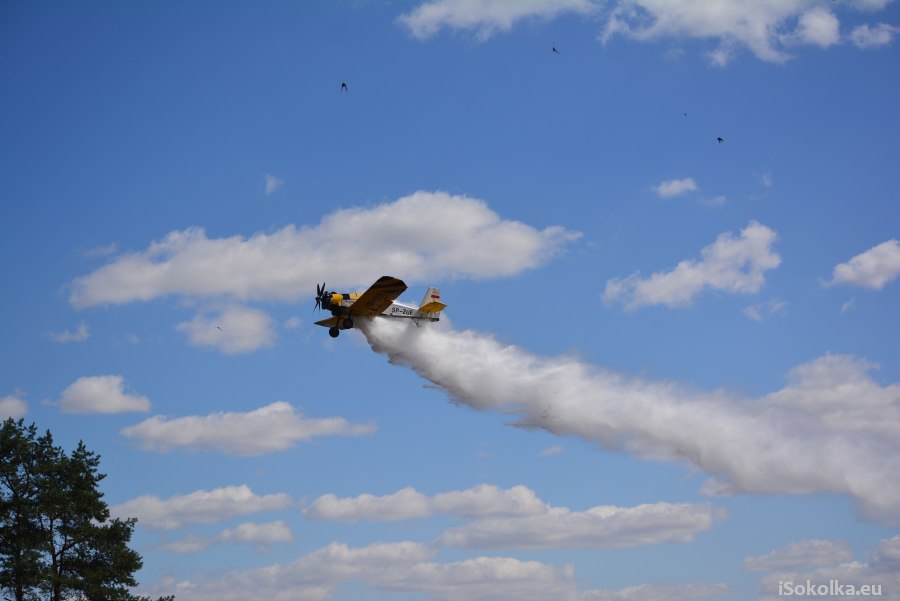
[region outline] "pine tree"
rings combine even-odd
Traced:
[[[98,485],[106,476],[99,472],[100,457],[87,449],[82,441],[69,456],[56,444],[50,432],[38,437],[35,424],[26,427],[23,420],[7,419],[0,429],[0,587],[8,601],[60,601],[71,599],[87,601],[133,601],[129,588],[137,585],[133,575],[143,565],[140,555],[128,547],[137,520],[112,518]]]
[[[33,424],[26,428],[22,420],[17,424],[10,419],[4,422],[0,435],[0,590],[12,592],[14,601],[23,601],[35,599],[33,592],[41,582],[42,566],[39,549],[40,533],[34,510],[34,502],[38,495],[38,476],[36,472],[36,428]]]

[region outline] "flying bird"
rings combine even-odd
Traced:
[[[558,54],[560,54],[557,48],[555,47],[556,46],[552,47],[552,52]]]
[[[221,327],[217,325],[216,327],[219,331],[223,331]]]
[[[345,91],[349,91],[349,89],[347,83],[343,82],[341,84],[341,88],[340,88],[342,92]]]
[[[724,142],[724,138],[722,137],[717,137],[717,142],[721,144],[722,143]]]

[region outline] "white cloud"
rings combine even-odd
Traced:
[[[406,541],[374,544],[356,548],[335,542],[290,562],[242,571],[232,571],[216,580],[165,582],[154,588],[153,595],[174,593],[176,598],[192,601],[241,601],[252,598],[280,601],[322,601],[332,598],[340,585],[354,581],[372,589],[389,592],[423,592],[430,601],[493,601],[512,599],[519,601],[633,601],[685,601],[728,593],[725,585],[644,585],[615,592],[578,590],[574,568],[568,565],[558,566],[506,557],[477,557],[446,563],[433,561],[437,551],[426,545]]]
[[[463,598],[469,601],[494,601],[504,599],[515,599],[519,601],[545,601],[549,599],[573,600],[577,598],[573,580],[574,570],[571,566],[557,567],[534,561],[524,561],[507,557],[478,557],[451,563],[418,563],[396,574],[389,573],[371,583],[379,588],[390,590],[421,591],[429,593],[431,599],[438,601],[456,601]]]
[[[714,65],[723,66],[730,62],[738,48],[748,48],[757,58],[771,62],[784,62],[792,56],[784,49],[785,44],[810,44],[826,47],[837,42],[839,22],[834,14],[813,0],[759,0],[752,2],[741,0],[712,0],[708,2],[697,2],[693,0],[623,0],[612,9],[600,39],[607,44],[614,36],[621,35],[640,41],[650,41],[671,38],[694,38],[712,41],[718,45],[710,51],[709,58]]]
[[[24,395],[20,390],[16,390],[13,395],[8,395],[0,398],[0,419],[4,420],[8,418],[19,419],[28,413],[28,403],[22,398]]]
[[[434,513],[429,506],[429,498],[412,488],[407,487],[393,494],[382,496],[365,494],[352,498],[339,498],[332,494],[327,494],[319,497],[303,513],[316,519],[330,520],[355,521],[362,519],[374,521],[391,521],[425,517]]]
[[[265,193],[267,196],[272,194],[279,190],[284,184],[284,180],[275,176],[270,174],[266,174],[264,180]]]
[[[599,38],[605,44],[618,35],[641,41],[696,39],[712,43],[707,55],[712,65],[723,67],[728,65],[739,50],[746,49],[763,61],[782,63],[792,58],[788,48],[804,45],[828,48],[841,42],[840,21],[830,6],[825,6],[817,0],[710,0],[706,2],[691,0],[622,0],[608,4],[597,0],[534,0],[515,2],[504,0],[431,0],[400,16],[397,21],[415,37],[422,40],[432,37],[443,29],[474,31],[478,41],[485,41],[498,32],[506,32],[520,22],[531,19],[551,20],[565,14],[592,15],[604,10],[605,23]],[[860,48],[876,48],[890,43],[900,28],[882,23],[876,26],[860,25],[851,32],[849,39]],[[884,9],[889,0],[861,0],[850,4],[856,9],[874,11]],[[682,49],[670,49],[666,54],[681,53]]]
[[[749,306],[744,309],[743,314],[747,317],[755,321],[760,322],[764,321],[768,317],[774,315],[783,315],[786,311],[788,302],[773,298],[765,302]]]
[[[48,332],[47,335],[53,341],[61,343],[76,342],[81,342],[87,340],[90,336],[90,330],[86,323],[81,321],[74,332],[67,329],[61,332]]]
[[[221,487],[213,490],[200,490],[189,494],[162,499],[152,495],[144,495],[117,505],[110,507],[111,514],[121,518],[136,517],[140,525],[154,530],[170,530],[177,529],[189,524],[204,523],[215,523],[232,517],[282,509],[291,504],[292,500],[286,493],[281,493],[258,496],[246,485]]]
[[[250,570],[231,572],[217,580],[178,583],[173,592],[177,599],[187,599],[191,601],[244,601],[248,599],[271,599],[275,601],[321,601],[331,598],[339,584],[358,579],[369,581],[384,577],[389,572],[395,574],[419,563],[429,561],[434,555],[434,551],[425,545],[409,542],[377,543],[364,547],[352,548],[340,543],[334,543],[305,555],[290,563],[278,564]]]
[[[839,22],[836,16],[828,8],[817,6],[803,13],[799,18],[796,30],[786,36],[785,41],[789,43],[794,43],[815,45],[825,48],[840,42]]]
[[[843,304],[841,308],[841,315],[845,314],[851,311],[855,308],[855,296],[848,301]]]
[[[293,536],[289,527],[284,521],[280,520],[266,523],[243,523],[232,529],[226,529],[216,537],[221,542],[234,542],[246,544],[268,545],[277,542],[287,542],[293,540]]]
[[[296,316],[292,316],[286,320],[283,324],[283,328],[290,330],[295,330],[300,328],[303,324],[303,320]]]
[[[776,571],[763,578],[760,584],[761,592],[768,593],[761,601],[772,601],[785,598],[778,595],[780,583],[790,582],[798,586],[805,586],[807,582],[816,587],[823,586],[828,587],[830,582],[835,581],[844,587],[880,586],[880,593],[876,598],[886,601],[900,601],[900,535],[879,543],[868,562],[850,561],[805,572]],[[823,599],[847,599],[846,595],[827,595],[816,595]]]
[[[774,550],[762,556],[744,558],[743,566],[746,571],[771,571],[795,568],[802,568],[836,564],[852,560],[852,553],[847,543],[840,541],[814,540],[808,540],[789,544],[784,548]]]
[[[736,239],[731,233],[721,234],[714,243],[702,249],[700,261],[686,260],[680,262],[672,271],[655,273],[645,280],[636,274],[623,278],[608,279],[602,299],[607,304],[622,302],[628,311],[646,305],[662,304],[672,307],[689,305],[696,295],[707,289],[719,290],[733,294],[752,294],[758,292],[764,284],[764,272],[777,267],[782,260],[772,248],[777,236],[773,230],[754,221],[744,228]]]
[[[65,413],[97,413],[110,414],[128,412],[146,412],[150,410],[151,404],[147,397],[126,392],[124,388],[124,377],[120,375],[104,375],[101,376],[80,377],[62,392],[59,401],[59,408]]]
[[[728,586],[722,582],[717,584],[677,584],[669,585],[647,584],[624,588],[617,591],[610,591],[598,590],[588,591],[581,597],[580,601],[687,601],[695,599],[723,596],[730,593]]]
[[[845,284],[878,290],[882,288],[900,275],[900,241],[893,239],[882,243],[852,258],[847,262],[834,266],[831,284]]]
[[[189,536],[161,545],[162,549],[176,553],[183,554],[203,551],[214,545],[226,543],[234,543],[254,545],[258,548],[265,548],[275,543],[293,541],[293,535],[289,526],[284,521],[278,520],[273,522],[261,523],[255,523],[249,522],[240,524],[234,528],[226,529],[214,537]]]
[[[532,490],[524,486],[515,486],[509,489],[501,489],[493,485],[483,484],[467,490],[446,492],[435,495],[433,499],[433,507],[436,512],[450,514],[469,518],[493,516],[522,515],[534,514],[545,510],[545,505],[535,494]]]
[[[263,311],[241,306],[230,306],[216,315],[198,314],[193,320],[179,323],[175,329],[186,333],[191,344],[197,346],[205,346],[215,348],[227,354],[239,354],[251,352],[264,347],[272,346],[277,337],[271,317]]]
[[[473,331],[456,331],[443,321],[419,328],[395,321],[375,320],[361,322],[360,328],[375,351],[386,354],[394,365],[406,365],[444,390],[455,401],[480,410],[493,410],[520,416],[519,425],[544,429],[559,436],[577,436],[609,448],[624,450],[644,459],[687,461],[714,477],[703,487],[709,494],[798,494],[816,492],[839,492],[857,499],[866,517],[892,523],[900,520],[900,383],[882,387],[869,376],[870,363],[848,356],[828,356],[794,368],[784,389],[761,398],[749,399],[722,391],[702,392],[674,383],[629,377],[568,358],[542,358]]]
[[[553,446],[543,449],[538,455],[542,457],[546,457],[555,456],[564,453],[564,447],[557,445]]]
[[[434,562],[435,550],[425,545],[405,541],[401,542],[381,543],[355,548],[336,542],[305,555],[292,562],[239,572],[231,572],[218,580],[178,583],[174,591],[176,598],[194,601],[242,601],[249,598],[272,599],[278,601],[320,601],[331,598],[341,583],[357,581],[377,590],[423,592],[433,601],[515,599],[525,601],[545,601],[549,599],[576,601],[578,597],[571,567],[557,567],[534,561],[524,561],[503,557],[480,557],[449,563]]]
[[[190,416],[178,418],[155,416],[121,431],[124,436],[137,440],[144,448],[161,451],[179,447],[206,450],[214,450],[231,454],[253,456],[288,449],[297,442],[320,436],[353,436],[369,434],[375,431],[374,424],[353,424],[341,417],[325,418],[305,418],[287,402],[276,402],[249,412],[220,412],[202,416]]]
[[[596,11],[596,5],[590,0],[523,0],[512,2],[508,0],[432,0],[421,5],[396,19],[415,37],[421,40],[431,37],[444,28],[456,30],[475,30],[477,38],[483,42],[498,32],[507,32],[519,21],[536,18],[549,20],[566,13],[588,14]]]
[[[380,496],[365,494],[350,498],[339,498],[330,494],[318,497],[304,513],[316,519],[390,521],[427,517],[438,514],[469,518],[472,523],[445,531],[437,540],[438,545],[478,548],[507,548],[530,549],[587,547],[592,548],[619,548],[666,542],[690,542],[698,532],[709,529],[712,525],[712,512],[708,505],[656,503],[629,507],[599,506],[583,511],[573,511],[563,507],[551,507],[537,497],[533,490],[521,485],[505,490],[486,483],[466,490],[440,493],[430,497],[408,487],[390,495]]]
[[[693,178],[689,178],[679,179],[667,180],[654,187],[654,191],[662,198],[670,198],[681,195],[685,193],[700,190]]]
[[[711,528],[713,520],[711,508],[705,504],[685,504],[655,503],[631,507],[599,506],[583,511],[573,511],[566,508],[549,508],[541,513],[508,517],[483,519],[445,531],[436,542],[441,545],[482,549],[519,549],[530,550],[572,548],[624,548],[669,542],[685,543],[693,541],[697,533]]]
[[[868,24],[861,25],[853,29],[850,35],[850,40],[858,47],[864,49],[872,49],[881,47],[890,44],[893,40],[894,36],[900,31],[900,27],[895,26],[883,23],[880,23],[872,28]]]
[[[464,517],[481,517],[538,513],[546,510],[545,504],[528,488],[520,485],[507,489],[501,489],[493,485],[483,484],[466,490],[440,493],[430,497],[408,487],[390,495],[380,496],[365,494],[350,498],[339,498],[329,493],[317,498],[305,512],[308,516],[318,519],[353,521],[361,520],[380,521],[392,521],[426,517],[437,514],[446,514]]]
[[[799,409],[809,413],[836,431],[854,432],[860,435],[880,433],[900,440],[900,383],[882,387],[867,374],[879,366],[866,361],[846,355],[827,355],[792,369],[788,375],[788,387],[765,397],[767,404],[790,409]]]
[[[70,301],[76,308],[108,303],[117,304],[175,295],[253,300],[295,301],[312,295],[316,285],[326,279],[330,288],[368,286],[383,274],[396,274],[409,282],[459,277],[485,278],[510,276],[535,267],[552,257],[581,234],[554,225],[540,231],[520,222],[501,219],[480,200],[438,192],[419,192],[392,202],[365,209],[343,209],[326,216],[318,226],[298,228],[292,225],[271,233],[259,233],[250,237],[208,238],[201,227],[172,232],[142,252],[123,255],[91,273],[74,281]]]

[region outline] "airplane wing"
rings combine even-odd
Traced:
[[[354,302],[350,309],[350,313],[355,317],[366,317],[380,315],[388,306],[408,288],[402,280],[388,276],[382,276]]]
[[[330,328],[338,324],[338,317],[335,316],[321,321],[315,322],[315,325],[318,325]]]

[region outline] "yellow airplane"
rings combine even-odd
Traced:
[[[438,288],[429,288],[418,308],[395,300],[408,288],[402,280],[389,276],[382,276],[363,293],[342,293],[326,291],[324,283],[317,287],[316,308],[332,312],[331,318],[315,322],[318,325],[329,328],[329,335],[335,339],[342,329],[349,329],[353,327],[355,317],[374,317],[403,318],[432,321],[438,321],[440,312],[447,306],[440,301],[440,292]]]

